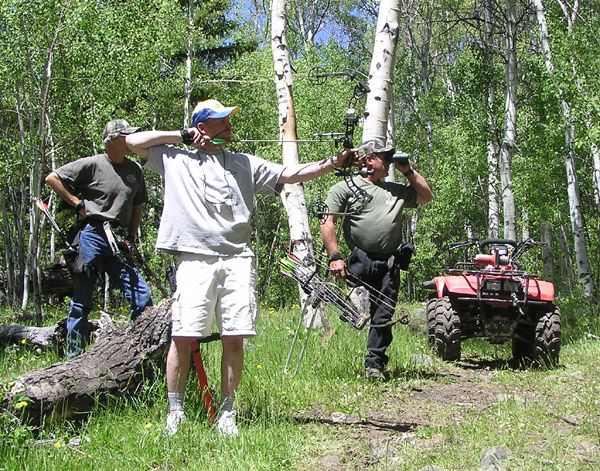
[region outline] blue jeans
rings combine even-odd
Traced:
[[[70,309],[67,320],[67,358],[74,358],[83,352],[88,328],[88,316],[93,306],[92,300],[97,278],[97,274],[103,271],[107,273],[112,281],[117,283],[131,306],[130,317],[131,321],[135,320],[145,307],[152,305],[151,293],[147,284],[135,266],[130,256],[118,257],[114,255],[109,245],[101,222],[85,223],[80,234],[80,251],[85,264],[84,272],[74,275],[74,291]]]

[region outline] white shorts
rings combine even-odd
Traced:
[[[217,319],[219,332],[223,335],[252,336],[256,335],[255,325],[257,316],[257,308],[255,294],[255,285],[256,275],[253,257],[230,257],[183,253],[176,273],[177,289],[172,307],[172,337],[206,337],[212,333],[213,319]]]

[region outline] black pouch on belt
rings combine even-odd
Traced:
[[[404,243],[399,249],[397,255],[397,264],[398,268],[402,270],[407,271],[412,258],[415,252],[415,248],[413,244],[409,242],[410,243]]]
[[[79,240],[82,226],[78,224],[69,229],[66,236],[69,246],[62,250],[63,256],[67,267],[70,272],[74,274],[79,274],[83,272],[85,268],[84,261],[79,249]]]

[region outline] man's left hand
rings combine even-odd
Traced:
[[[333,166],[339,168],[345,165],[348,158],[352,158],[356,155],[357,149],[351,149],[345,148],[336,155],[336,156],[332,158],[332,162]]]

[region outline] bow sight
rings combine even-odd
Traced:
[[[345,129],[343,134],[338,132],[328,132],[316,133],[320,137],[333,137],[336,144],[342,144],[344,148],[353,148],[353,136],[355,127],[359,124],[360,120],[356,112],[356,106],[359,100],[365,96],[370,90],[368,86],[362,82],[358,81],[358,77],[367,78],[365,74],[353,69],[347,69],[341,72],[323,72],[319,69],[315,69],[314,73],[309,74],[309,79],[316,85],[322,85],[326,79],[333,77],[345,77],[351,81],[356,81],[351,98],[349,99],[344,124]]]

